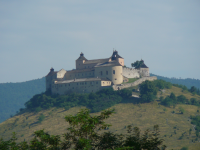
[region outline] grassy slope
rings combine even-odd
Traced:
[[[197,109],[200,109],[197,106],[187,105],[177,105],[176,108],[168,108],[161,106],[156,102],[144,104],[129,104],[131,103],[118,104],[112,107],[116,109],[116,114],[112,114],[114,115],[105,122],[112,124],[109,130],[113,132],[120,133],[126,133],[125,125],[126,126],[130,124],[134,126],[138,126],[143,131],[148,128],[152,128],[156,124],[160,125],[161,137],[166,141],[164,142],[168,147],[168,149],[179,149],[184,146],[188,146],[190,150],[196,150],[200,147],[200,143],[192,143],[191,140],[196,138],[194,129],[189,137],[189,129],[193,127],[188,116],[193,115],[200,114],[200,113],[197,113]],[[69,114],[73,115],[77,113],[80,109],[85,107],[76,107],[64,112],[64,109],[57,109],[53,108],[46,111],[43,111],[37,114],[29,113],[25,113],[21,115],[11,118],[0,124],[0,135],[6,139],[9,138],[14,131],[16,132],[20,142],[25,139],[29,141],[32,137],[32,133],[37,130],[44,129],[50,133],[50,134],[59,135],[64,133],[69,125],[64,119],[64,116]],[[183,94],[188,98],[196,97],[199,101],[200,97],[196,95],[194,96],[189,93],[183,93],[178,87],[174,87],[171,89],[167,90],[161,95],[164,96],[169,95],[172,91],[177,95]],[[40,124],[36,124],[38,117],[42,112],[46,117],[44,121]],[[185,114],[179,114],[179,107],[182,106],[185,110]],[[179,138],[184,132],[186,132],[182,140],[178,140]],[[174,127],[176,127],[176,134],[174,134]],[[175,114],[171,113],[174,109]],[[19,121],[15,121],[18,117]],[[159,92],[158,95],[159,97],[161,92]],[[93,115],[98,114],[97,112]],[[166,110],[164,112],[164,107]],[[28,128],[30,124],[30,129]]]

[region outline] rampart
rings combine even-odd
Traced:
[[[140,76],[139,71],[140,70],[131,68],[123,67],[123,76],[125,76],[127,78],[139,78]]]
[[[157,78],[156,76],[151,76],[153,77],[143,77],[139,79],[132,83],[127,83],[118,85],[114,85],[112,86],[114,90],[118,90],[131,87],[134,86],[136,86],[147,80],[149,81],[153,81],[158,79]]]

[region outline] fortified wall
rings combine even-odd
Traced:
[[[114,90],[120,90],[126,88],[133,87],[131,86],[136,86],[147,80],[149,81],[153,81],[158,79],[157,78],[156,76],[153,76],[149,77],[143,77],[139,79],[132,83],[127,83],[118,85],[114,85],[112,86]]]
[[[140,73],[139,75],[140,70],[131,68],[123,67],[123,76],[125,76],[127,78],[140,78]]]

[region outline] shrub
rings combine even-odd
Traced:
[[[188,147],[183,147],[179,150],[188,150]]]
[[[181,107],[179,107],[179,110],[181,114],[184,114],[185,110]]]
[[[36,109],[35,107],[35,112],[37,112],[37,113],[41,111],[43,109],[41,107],[37,107]]]
[[[45,118],[46,117],[42,114],[41,114],[38,119],[38,122],[41,123]]]

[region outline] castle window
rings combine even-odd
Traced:
[[[78,86],[78,83],[77,84]]]
[[[115,74],[115,70],[113,70],[113,74]]]
[[[70,87],[70,84],[69,85]]]
[[[98,82],[95,83],[98,84]]]
[[[85,84],[86,86],[87,82],[85,82]]]
[[[103,83],[104,85],[104,82]]]
[[[106,71],[106,75],[108,75],[108,71]]]

